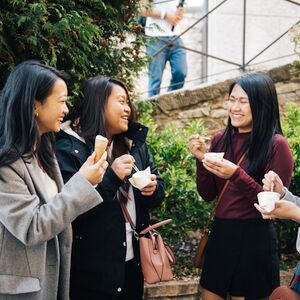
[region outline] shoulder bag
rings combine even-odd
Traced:
[[[151,284],[163,281],[169,281],[173,279],[173,275],[171,267],[171,264],[175,262],[175,257],[172,250],[169,246],[164,243],[162,237],[156,229],[157,228],[163,225],[170,223],[173,219],[168,219],[149,226],[138,234],[126,207],[126,203],[120,202],[120,205],[126,222],[129,222],[135,238],[139,241],[140,258],[142,271],[146,282],[149,284]]]

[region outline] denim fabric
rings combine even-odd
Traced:
[[[174,36],[170,36],[168,37],[159,37],[154,40],[150,40],[147,45],[147,54],[153,58],[149,65],[149,74],[148,93],[149,97],[156,95],[160,93],[160,88],[164,69],[168,60],[170,62],[172,78],[169,86],[167,91],[172,91],[183,87],[185,78],[187,74],[186,50],[178,46],[184,45],[180,37],[177,39],[172,46],[165,47],[165,45],[171,41],[176,37]],[[154,54],[163,48],[164,47],[166,48],[156,56],[153,57]]]

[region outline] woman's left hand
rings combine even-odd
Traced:
[[[150,177],[151,178],[151,182],[146,186],[142,189],[140,190],[142,195],[145,196],[151,196],[154,192],[156,190],[157,184],[156,176],[155,174],[151,174]]]
[[[206,169],[217,176],[224,179],[229,179],[234,173],[237,170],[238,166],[230,161],[222,158],[223,159],[212,159],[206,158],[202,160],[204,168]]]
[[[298,222],[299,222],[300,218],[300,208],[296,204],[289,201],[283,200],[278,200],[280,201],[275,201],[275,208],[272,212],[268,212],[261,207],[256,203],[254,205],[259,212],[261,213],[263,218],[266,219],[272,219],[276,218],[283,219],[292,219]]]

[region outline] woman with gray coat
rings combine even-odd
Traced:
[[[107,165],[105,153],[98,163],[94,163],[95,153],[90,156],[75,175],[64,186],[59,170],[51,142],[51,132],[59,132],[62,118],[69,112],[66,105],[67,97],[67,86],[60,72],[40,62],[34,61],[26,61],[15,67],[9,76],[0,96],[0,234],[0,299],[45,300],[69,300],[70,257],[72,238],[71,223],[76,217],[101,203],[103,199],[93,186],[97,185],[102,179]]]
[[[260,211],[264,219],[271,219],[275,218],[284,219],[291,219],[297,222],[300,222],[300,198],[294,195],[284,186],[282,181],[280,177],[272,170],[265,174],[263,181],[263,187],[265,191],[273,191],[279,193],[282,200],[275,201],[275,208],[269,213],[257,204],[254,204],[256,208]],[[281,286],[275,289],[271,295],[270,295],[269,299],[300,299],[299,286],[299,261],[298,263],[294,275],[289,286]],[[300,229],[299,227],[296,243],[296,249],[300,254]]]
[[[268,191],[274,190],[272,191],[279,193],[281,200],[275,202],[275,209],[270,212],[268,212],[262,208],[258,204],[254,204],[256,208],[260,211],[264,219],[272,219],[276,218],[283,219],[291,219],[297,222],[300,222],[300,198],[297,196],[292,194],[283,184],[281,178],[272,170],[265,174],[263,181],[263,190]],[[298,230],[298,233],[296,245],[297,250],[300,254],[300,230]]]

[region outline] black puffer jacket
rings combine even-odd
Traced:
[[[81,285],[82,287],[100,291],[109,294],[118,294],[123,287],[125,274],[126,241],[125,222],[119,203],[115,198],[118,189],[122,183],[112,169],[108,168],[101,183],[96,187],[104,200],[101,204],[76,219],[73,223],[73,240],[72,259],[71,282],[71,290],[73,285]],[[158,176],[157,169],[153,162],[145,142],[148,129],[144,126],[136,123],[127,131],[127,137],[133,141],[130,153],[135,159],[135,163],[140,170],[142,170],[150,166],[152,174],[156,174],[158,185],[156,190],[152,196],[142,196],[139,190],[133,188],[136,208],[136,227],[138,232],[147,227],[149,223],[149,218],[148,209],[159,206],[164,197],[164,189],[162,179]],[[73,174],[78,171],[81,166],[92,152],[93,146],[85,143],[61,130],[56,136],[55,150],[64,181],[68,181]],[[133,243],[136,265],[140,267],[137,241],[133,238]]]

